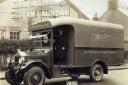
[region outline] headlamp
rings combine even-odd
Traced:
[[[19,62],[20,65],[22,63],[25,62],[25,57],[20,57],[18,62]]]
[[[10,63],[11,59],[10,57],[7,57],[7,63]]]

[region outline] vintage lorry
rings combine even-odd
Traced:
[[[32,36],[30,37],[33,41],[35,45],[34,49],[32,49],[28,51],[21,51],[19,50],[16,55],[12,57],[12,58],[9,62],[5,76],[6,76],[6,79],[9,83],[14,85],[19,84],[23,81],[25,85],[40,85],[44,84],[45,80],[45,78],[51,79],[51,78],[67,76],[72,76],[70,77],[76,79],[81,75],[89,75],[91,80],[94,81],[101,81],[103,77],[103,74],[107,74],[108,72],[108,65],[119,65],[123,64],[124,60],[124,48],[123,50],[124,36],[123,28],[121,25],[99,22],[87,20],[70,18],[59,18],[57,19],[53,19],[43,22],[38,23],[31,26],[30,29],[32,33]]]

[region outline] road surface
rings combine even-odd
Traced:
[[[128,69],[124,69],[122,70],[113,70],[109,71],[109,74],[108,75],[104,75],[104,77],[102,81],[100,82],[91,82],[88,76],[82,76],[82,78],[78,80],[78,85],[128,85]],[[59,79],[46,80],[46,84],[44,85],[66,85],[66,83],[65,82],[69,79],[71,78],[68,77]],[[5,79],[1,80],[0,81],[0,85],[9,85],[6,81]],[[54,82],[58,81],[57,82],[57,83]],[[0,75],[2,75],[1,73]],[[22,83],[21,85],[23,85]]]

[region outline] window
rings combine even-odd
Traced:
[[[34,32],[34,37],[32,39],[34,43],[36,49],[39,49],[43,47],[49,47],[50,46],[51,36],[51,32],[49,31],[44,31],[46,32],[42,32],[41,35],[39,32],[35,33]]]
[[[14,32],[10,32],[10,40],[19,40],[20,38],[20,32],[18,31],[12,31]]]
[[[5,30],[1,30],[1,39],[4,39],[5,37]]]

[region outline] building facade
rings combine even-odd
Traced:
[[[27,39],[27,36],[29,36],[28,29],[22,27],[16,26],[0,26],[0,39],[4,39],[15,40]]]
[[[9,24],[5,27],[6,26],[1,26],[1,36],[3,36],[3,32],[5,33],[5,37],[3,38],[8,39],[14,40],[27,39],[30,35],[30,33],[28,31],[28,27],[31,25],[36,23],[45,21],[52,18],[69,17],[77,18],[81,18],[88,19],[84,14],[82,14],[78,8],[71,5],[73,3],[69,4],[70,2],[67,3],[65,0],[60,1],[62,2],[57,2],[54,0],[13,0],[9,0],[12,5],[11,4],[11,9],[9,17],[10,18],[8,22]],[[9,36],[6,36],[7,35]]]
[[[126,14],[122,12],[123,9],[118,7],[118,0],[108,0],[108,7],[107,11],[97,20],[99,21],[112,23],[119,24],[124,26],[124,47],[125,51],[128,51],[128,13]]]

